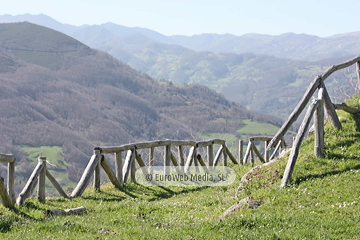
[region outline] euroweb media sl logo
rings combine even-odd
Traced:
[[[136,177],[136,182],[145,186],[212,186],[226,186],[231,184],[235,181],[236,175],[235,171],[229,167],[222,166],[210,167],[194,166],[186,168],[170,166],[154,166],[152,169],[148,167],[144,167],[137,169],[135,177]]]

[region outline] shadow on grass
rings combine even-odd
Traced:
[[[306,181],[310,179],[321,179],[330,176],[339,174],[350,171],[351,169],[356,170],[360,169],[360,164],[357,165],[353,167],[349,167],[342,170],[332,171],[321,174],[310,174],[306,176],[296,179],[294,182],[295,185],[299,185],[301,183]]]
[[[123,200],[127,198],[125,197],[124,197],[109,193],[101,191],[101,196],[82,196],[83,199],[90,200],[100,200],[106,202],[118,202]]]

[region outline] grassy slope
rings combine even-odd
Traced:
[[[35,198],[27,200],[25,206],[9,210],[1,207],[0,229],[2,233],[0,237],[11,239],[36,239],[40,234],[43,238],[72,239],[92,239],[96,238],[107,239],[119,238],[124,239],[256,239],[360,239],[359,211],[360,199],[359,189],[360,183],[360,154],[358,153],[360,132],[360,116],[341,113],[344,129],[340,131],[329,126],[326,130],[326,157],[322,159],[313,158],[313,141],[311,137],[304,142],[295,168],[291,185],[283,191],[279,190],[281,177],[287,158],[272,164],[254,173],[250,182],[238,198],[233,197],[238,183],[225,187],[197,188],[171,188],[145,187],[129,183],[121,192],[109,185],[103,186],[100,194],[88,189],[82,197],[74,199],[48,199],[46,204],[39,204]],[[223,211],[240,199],[248,196],[263,200],[264,204],[257,209],[240,209],[221,222],[217,219]],[[83,206],[89,210],[85,215],[44,218],[42,212],[46,209],[69,208]],[[238,180],[252,166],[234,166]],[[359,101],[359,97],[348,102],[354,105]],[[145,213],[145,218],[136,215]]]

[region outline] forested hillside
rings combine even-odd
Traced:
[[[140,73],[106,53],[92,49],[78,41],[63,34],[47,28],[29,23],[12,23],[10,24],[0,24],[0,112],[0,132],[1,136],[0,152],[15,154],[18,160],[17,172],[29,175],[34,166],[27,161],[23,146],[59,146],[62,150],[61,155],[67,163],[67,172],[70,179],[77,181],[79,175],[91,156],[93,147],[99,145],[116,145],[143,140],[166,139],[188,139],[199,138],[202,133],[234,133],[244,125],[242,119],[249,119],[268,122],[278,126],[282,123],[278,118],[250,111],[234,103],[229,102],[225,97],[206,87],[198,85],[177,85],[167,81],[157,82],[147,75]]]

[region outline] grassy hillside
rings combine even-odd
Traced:
[[[252,166],[234,166],[238,179],[234,184],[224,187],[195,187],[183,188],[145,187],[135,184],[127,184],[121,192],[110,185],[103,186],[101,192],[95,192],[89,188],[82,197],[73,199],[48,199],[46,204],[41,204],[35,199],[28,199],[23,207],[16,207],[12,210],[1,208],[0,228],[2,239],[35,239],[40,235],[44,238],[59,239],[88,239],[92,238],[111,239],[115,238],[128,239],[140,238],[145,239],[252,239],[360,239],[359,211],[360,201],[359,189],[360,175],[360,156],[358,152],[360,132],[360,116],[340,112],[344,130],[336,130],[327,122],[325,135],[326,143],[325,158],[321,159],[313,157],[313,137],[308,138],[302,146],[291,184],[283,190],[279,190],[281,176],[287,161],[286,157],[253,173],[248,184],[238,198],[234,197],[240,177],[249,170]],[[218,217],[230,206],[241,199],[249,196],[255,200],[260,200],[264,203],[256,209],[244,208],[238,210],[220,222]],[[74,216],[51,217],[45,218],[42,213],[46,209],[69,208],[85,206],[88,210],[84,215]],[[348,101],[349,105],[356,106],[360,99],[359,95]]]

